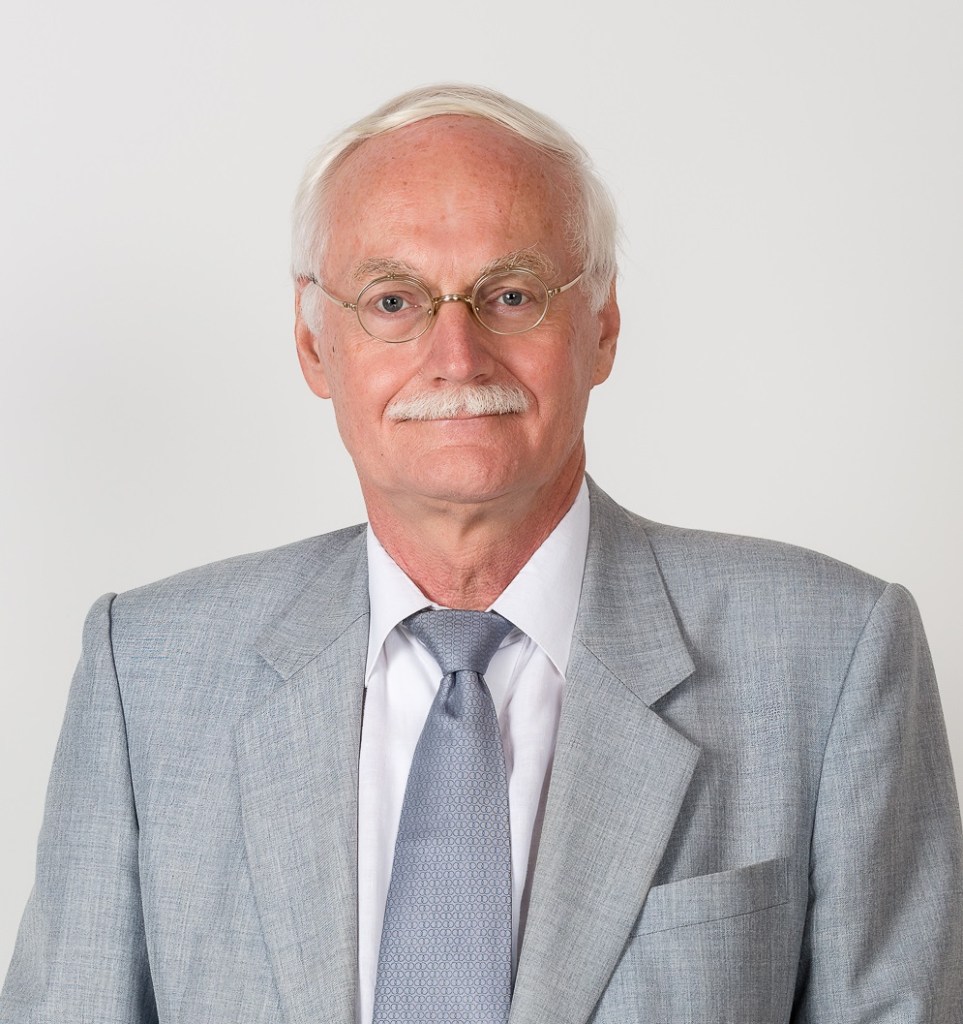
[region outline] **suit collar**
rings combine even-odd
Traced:
[[[324,539],[333,541],[318,555],[319,567],[310,581],[285,608],[281,614],[267,624],[255,640],[255,649],[278,672],[282,679],[287,679],[342,636],[352,624],[364,617],[367,630],[368,604],[367,570],[364,527],[359,525]]]
[[[649,705],[665,694],[670,679],[688,676],[694,667],[677,621],[642,520],[620,507],[587,476],[590,500],[590,528],[580,602],[573,636]],[[340,637],[353,621],[368,615],[367,567],[364,526],[342,531],[334,554],[278,617],[267,624],[255,642],[256,649],[285,679]]]
[[[644,521],[620,507],[588,477],[591,503],[591,524],[579,611],[574,636],[616,677],[620,679],[644,703],[650,706],[695,669],[680,629],[655,556],[644,528]]]

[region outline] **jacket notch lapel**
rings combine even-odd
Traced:
[[[354,1021],[357,970],[357,789],[364,672],[368,632],[367,578],[362,539],[322,572],[258,640],[258,649],[282,676],[274,690],[240,721],[236,735],[243,831],[256,902],[286,1021],[307,1024],[322,1020],[348,1024]]]
[[[589,1017],[621,955],[669,839],[698,758],[698,749],[666,724],[584,648],[573,651],[543,827],[510,1018],[511,1024],[580,1024]]]
[[[621,956],[670,837],[699,756],[698,748],[664,722],[650,706],[692,674],[695,666],[685,644],[642,521],[620,508],[590,482],[592,517],[581,599],[566,682],[558,739],[511,1012],[510,1024],[582,1024],[589,1018]]]

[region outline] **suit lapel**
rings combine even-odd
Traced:
[[[511,1024],[583,1024],[602,993],[638,915],[676,819],[699,753],[648,707],[693,672],[693,667],[641,523],[592,486],[592,527],[552,775],[511,1014]],[[279,685],[238,724],[237,743],[243,825],[255,896],[285,1015],[290,1024],[324,1021],[348,1024],[354,1020],[357,977],[357,775],[368,626],[367,576],[363,531],[347,538],[338,553],[258,640],[258,650],[280,675]]]
[[[358,761],[368,622],[367,578],[363,532],[350,539],[277,621],[269,625],[258,639],[257,648],[284,680],[243,719],[236,731],[243,825],[255,896],[286,1019],[292,1024],[322,1020],[348,1024],[354,1020],[357,977],[357,815]]]
[[[580,1024],[588,1018],[613,971],[641,908],[673,827],[698,757],[698,749],[664,722],[649,706],[695,670],[682,638],[642,524],[593,487],[590,540],[550,786],[510,1019],[511,1024]]]

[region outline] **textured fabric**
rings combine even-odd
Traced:
[[[529,884],[539,839],[562,702],[564,675],[573,638],[588,540],[590,511],[587,485],[584,481],[569,511],[491,607],[517,626],[495,654],[484,676],[498,715],[508,777],[512,867],[513,969],[522,943],[530,893]],[[370,618],[359,770],[358,815],[358,1024],[371,1024],[381,931],[401,808],[414,750],[438,688],[440,669],[428,651],[401,626],[402,620],[428,603],[427,599],[383,549],[369,526],[366,537]]]
[[[508,789],[497,716],[482,675],[512,624],[495,613],[449,610],[422,610],[405,620],[406,628],[428,648],[444,674],[414,754],[402,810],[385,913],[374,1005],[375,1024],[445,1024],[497,1024],[507,1022],[511,996],[512,907]]]
[[[510,1024],[718,1024],[959,1024],[963,1016],[963,834],[938,694],[919,616],[909,593],[824,556],[782,544],[673,528],[639,519],[595,489],[582,592]],[[357,981],[357,771],[369,621],[363,527],[208,566],[94,604],[51,776],[33,889],[0,1001],[1,1024],[353,1024]]]

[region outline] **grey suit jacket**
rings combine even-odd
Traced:
[[[590,541],[552,776],[511,1014],[511,1024],[880,1022],[960,1024],[963,1019],[963,846],[946,737],[923,631],[908,593],[820,555],[774,543],[669,528],[635,518],[593,487]],[[360,527],[191,571],[127,594],[101,598],[91,611],[54,766],[32,893],[0,1004],[2,1024],[138,1024],[156,1020],[180,1024],[349,1024],[354,1018],[357,965],[356,896],[357,773],[368,621],[364,535]]]

